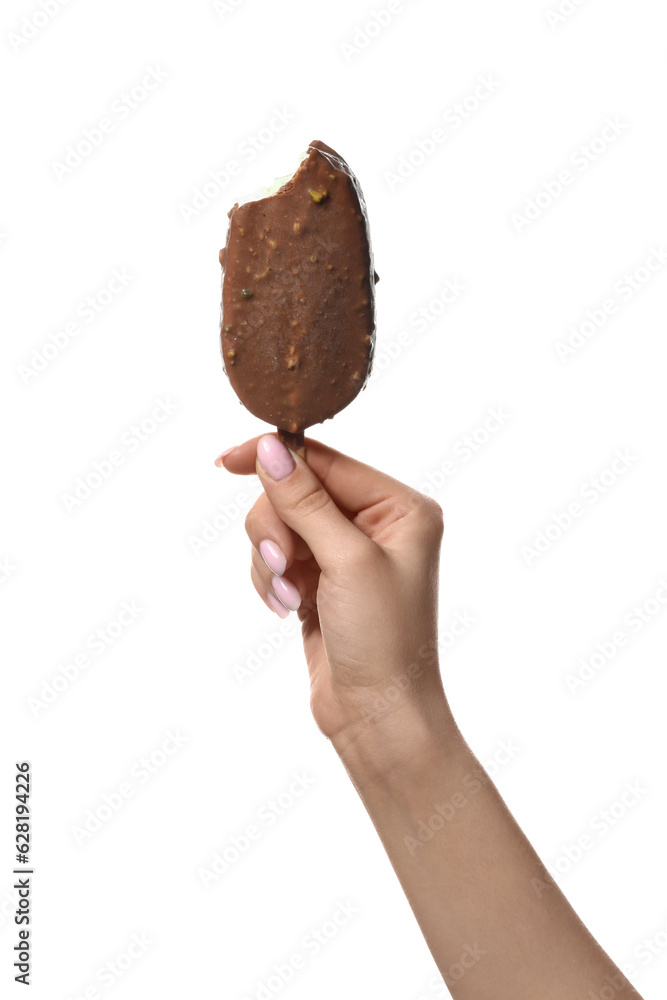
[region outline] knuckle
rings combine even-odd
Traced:
[[[386,565],[385,553],[373,543],[367,544],[362,538],[358,543],[349,547],[338,554],[338,565],[340,573],[344,573],[349,579],[352,586],[358,580],[366,578],[373,580],[379,579],[386,570]]]
[[[245,531],[251,539],[256,536],[261,527],[262,521],[266,519],[266,508],[263,502],[263,497],[259,497],[247,513],[244,520]]]
[[[294,498],[293,509],[297,512],[299,516],[308,517],[318,513],[325,509],[332,501],[328,494],[323,490],[319,483],[308,486]]]
[[[328,561],[331,568],[336,574],[336,579],[343,581],[352,588],[356,588],[360,580],[372,581],[374,585],[388,570],[387,556],[382,547],[364,533],[360,531],[345,539],[345,543],[334,547],[328,554]]]
[[[428,535],[438,538],[442,537],[444,530],[444,516],[442,507],[438,502],[427,496],[423,496],[418,508],[418,516],[420,525]]]
[[[253,526],[256,520],[256,514],[254,506],[246,515],[244,521],[244,525],[246,533],[251,539],[253,535]]]
[[[260,578],[254,565],[251,564],[250,571],[250,575],[251,581],[257,593],[262,597],[262,582]]]

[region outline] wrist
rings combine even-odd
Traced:
[[[424,769],[425,763],[433,758],[445,759],[464,741],[452,715],[445,693],[441,690],[420,703],[408,700],[392,712],[369,714],[346,727],[331,738],[331,742],[351,778],[358,789],[374,784],[387,786],[393,781],[399,780],[413,781]]]

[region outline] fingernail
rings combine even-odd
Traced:
[[[214,464],[219,467],[222,467],[223,463],[222,461],[224,457],[231,453],[237,446],[232,446],[222,452],[215,460]]]
[[[286,608],[291,611],[297,611],[301,603],[301,597],[296,587],[288,581],[275,575],[272,580],[273,589],[277,597]]]
[[[280,603],[271,593],[267,594],[267,599],[272,608],[281,619],[285,619],[289,616],[289,612],[285,606]]]
[[[275,574],[280,577],[285,572],[286,566],[286,557],[278,545],[270,540],[266,539],[260,542],[259,549],[261,555],[268,568]]]
[[[295,463],[288,449],[278,438],[272,435],[264,435],[259,439],[257,447],[257,457],[263,469],[275,480],[281,480],[290,474],[295,467]]]

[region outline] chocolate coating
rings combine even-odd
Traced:
[[[225,370],[240,400],[255,416],[293,434],[335,415],[353,400],[366,383],[370,373],[375,341],[375,275],[365,202],[358,181],[344,160],[331,147],[314,140],[296,172],[274,195],[231,208],[226,247],[219,254],[224,273],[222,297],[221,343]]]

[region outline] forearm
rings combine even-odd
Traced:
[[[463,740],[443,700],[427,722],[417,717],[409,722],[397,716],[364,727],[333,742],[377,830],[441,974],[455,1000],[590,1000],[613,987],[617,1000],[642,1000],[587,930],[541,862],[484,770]],[[392,747],[389,760],[383,747]]]

